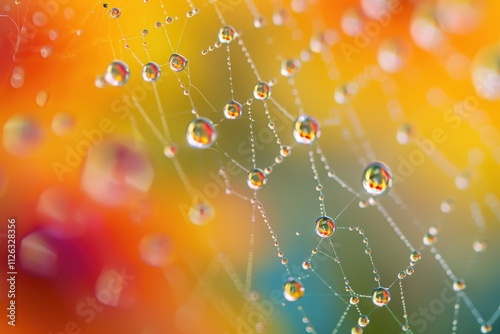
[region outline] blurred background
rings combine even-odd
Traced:
[[[349,333],[357,327],[359,312],[370,316],[363,333],[402,333],[406,315],[412,333],[500,333],[496,320],[499,310],[500,134],[500,36],[497,29],[500,3],[492,0],[344,0],[340,1],[302,0],[134,1],[0,0],[0,118],[2,142],[0,150],[0,267],[7,278],[7,219],[16,219],[16,327],[9,326],[4,315],[1,332],[11,333]],[[391,171],[394,184],[387,194],[371,200],[361,184],[363,169],[373,161],[383,161]],[[185,132],[195,113],[214,122],[218,139],[207,149],[191,147]],[[321,125],[321,135],[313,145],[298,144],[292,135],[293,121],[301,112],[314,117]],[[314,233],[314,223],[320,215],[320,201],[313,169],[318,171],[327,215],[336,219],[337,230],[330,239],[336,250]],[[375,307],[369,297],[377,285],[362,235],[342,228],[351,226],[363,228],[382,287],[391,287],[390,309]],[[255,192],[247,186],[247,172],[252,169],[252,144],[257,168],[268,171],[266,186]],[[306,289],[301,299],[292,303],[283,297],[283,284],[292,276]],[[243,115],[235,120],[225,119],[224,107],[231,98],[243,104]],[[269,83],[273,98],[265,102],[254,99],[253,90],[258,80]],[[154,84],[143,79],[143,66],[151,61],[158,64],[161,74]],[[168,60],[176,53],[188,60],[185,68],[175,73]],[[234,40],[227,44],[218,39],[220,29],[227,25],[235,30]],[[362,296],[358,307],[349,306],[347,285]],[[4,310],[9,306],[8,285],[1,284],[0,301]],[[334,175],[347,184],[344,188],[328,174],[318,148]],[[411,248],[420,251],[422,259],[410,267]],[[282,158],[276,136],[282,145],[292,146],[290,155]],[[461,278],[467,286],[462,292],[453,290],[452,283]],[[397,274],[407,269],[402,283],[403,299]],[[292,59],[298,70],[283,65]],[[310,261],[312,269],[303,268],[303,261]],[[334,257],[342,262],[343,275]],[[309,151],[316,162],[312,169]]]

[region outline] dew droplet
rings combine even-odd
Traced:
[[[335,223],[333,219],[327,216],[324,216],[317,219],[315,225],[315,233],[319,236],[323,238],[326,238],[332,236],[335,231]]]
[[[492,331],[492,326],[488,324],[484,324],[486,325],[482,325],[480,329],[481,331],[481,333],[488,333]]]
[[[369,324],[370,320],[369,320],[368,316],[364,315],[360,315],[358,319],[358,325],[361,327],[365,327]]]
[[[261,169],[255,168],[249,172],[247,179],[247,183],[250,188],[253,189],[259,189],[263,187],[267,182],[267,175]]]
[[[281,66],[281,74],[286,77],[291,78],[295,77],[300,66],[300,61],[297,59],[287,59],[282,61]]]
[[[313,117],[305,115],[300,115],[295,121],[293,127],[293,135],[296,141],[301,144],[311,144],[319,138],[321,133],[319,123]]]
[[[305,290],[302,284],[291,277],[284,285],[283,288],[283,292],[284,296],[287,300],[291,302],[296,301],[303,297]]]
[[[168,24],[172,24],[174,20],[172,17],[166,17],[165,21],[167,25]]]
[[[214,125],[211,120],[201,117],[193,120],[187,127],[186,136],[188,144],[193,147],[202,149],[209,148],[215,141],[217,137],[217,132]]]
[[[421,258],[421,253],[417,251],[413,251],[410,256],[410,261],[416,262],[420,260]]]
[[[358,304],[360,300],[359,301],[359,297],[355,296],[351,296],[349,301],[351,305],[356,305]]]
[[[411,47],[408,42],[402,39],[391,37],[393,38],[388,38],[381,42],[378,49],[377,59],[380,66],[383,70],[389,73],[394,73],[398,72],[407,64],[410,54]]]
[[[283,145],[281,146],[280,147],[280,155],[284,157],[288,157],[291,153],[291,148],[292,150],[291,146]]]
[[[310,269],[311,267],[311,263],[307,261],[304,261],[302,264],[303,269],[306,270]]]
[[[225,26],[219,30],[218,37],[220,42],[226,44],[227,44],[231,43],[236,36],[236,33],[233,27],[229,26]]]
[[[174,249],[172,240],[167,235],[161,234],[151,234],[143,237],[142,238],[139,243],[139,253],[142,260],[146,263],[152,266],[161,268],[169,264],[173,261],[174,257]]]
[[[227,119],[231,119],[232,120],[240,118],[242,114],[243,110],[242,104],[234,100],[232,100],[226,104],[224,108],[224,115]]]
[[[393,178],[391,173],[388,167],[384,164],[380,162],[373,162],[366,167],[362,174],[362,185],[366,192],[369,194],[376,196],[384,195],[392,186],[393,182]]]
[[[269,99],[271,96],[271,89],[268,83],[264,82],[260,81],[262,82],[259,82],[254,86],[253,95],[255,99],[264,101],[265,100]]]
[[[76,123],[76,122],[73,116],[67,113],[63,112],[58,112],[60,113],[55,114],[52,120],[51,126],[54,133],[59,136],[63,136],[67,134],[73,130]]]
[[[487,247],[487,244],[485,240],[476,240],[475,242],[474,240],[473,247],[474,251],[478,253],[481,253],[485,251]]]
[[[3,127],[3,144],[6,151],[15,156],[24,156],[32,152],[40,145],[44,135],[43,129],[36,120],[28,116],[14,115],[6,121]]]
[[[121,10],[118,8],[115,7],[110,10],[110,14],[111,18],[116,19],[118,19],[121,15]]]
[[[351,334],[362,334],[363,332],[363,328],[359,326],[355,326],[357,327],[352,327],[351,332]]]
[[[186,66],[188,62],[188,60],[183,56],[179,54],[175,54],[175,53],[170,56],[169,61],[170,68],[175,72],[179,72],[183,70]]]
[[[177,147],[175,143],[168,143],[164,148],[164,155],[168,158],[173,158],[176,156],[177,152]]]
[[[212,206],[208,203],[204,202],[200,202],[198,203],[194,203],[189,210],[188,216],[191,222],[196,225],[204,225],[210,221],[214,216],[214,210]]]
[[[460,279],[458,279],[453,282],[453,290],[458,292],[464,290],[466,287],[466,285],[464,281]]]
[[[454,200],[450,198],[447,198],[441,202],[440,208],[441,212],[445,213],[449,213],[453,211],[454,207]]]
[[[497,43],[485,47],[478,51],[471,66],[471,72],[472,80],[476,93],[482,98],[492,101],[500,99],[500,65],[499,61],[500,57],[500,48]]]
[[[436,243],[437,241],[437,236],[433,234],[429,233],[426,233],[423,239],[423,243],[428,246],[430,246]]]
[[[125,85],[128,81],[130,77],[130,71],[128,66],[124,61],[116,60],[111,63],[107,66],[106,72],[104,76],[104,79],[106,83],[112,86],[121,86]]]
[[[161,74],[161,69],[159,65],[153,62],[149,62],[143,66],[142,73],[143,80],[150,83],[152,82],[156,82],[159,78]]]
[[[378,287],[373,291],[372,296],[372,301],[376,306],[381,307],[387,306],[391,299],[389,290],[383,287]]]
[[[265,17],[263,16],[256,16],[254,19],[254,27],[257,28],[263,28],[267,23],[267,21]]]

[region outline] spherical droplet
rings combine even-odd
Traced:
[[[174,21],[175,20],[171,17],[166,17],[165,21],[167,25],[168,24],[172,24]]]
[[[443,46],[446,38],[443,32],[438,25],[436,14],[435,6],[427,3],[420,3],[415,9],[410,24],[410,32],[415,45],[425,50],[432,51],[437,49]]]
[[[128,66],[126,63],[119,60],[115,60],[107,66],[106,72],[104,76],[104,80],[110,85],[115,86],[121,86],[125,85],[128,81],[130,77],[130,71]]]
[[[144,66],[142,70],[142,76],[145,82],[156,82],[159,78],[161,74],[161,69],[159,65],[153,62],[150,62],[145,65]]]
[[[303,269],[306,270],[310,269],[311,267],[311,263],[307,261],[304,261],[302,264]]]
[[[286,77],[291,78],[295,77],[296,74],[300,66],[300,61],[297,59],[287,59],[282,61],[281,66],[281,74]]]
[[[176,144],[172,143],[168,143],[164,148],[164,155],[168,158],[173,158],[176,156],[177,152],[177,148]]]
[[[152,266],[157,267],[163,267],[171,263],[174,258],[174,250],[173,243],[170,237],[166,235],[162,234],[152,234],[142,237],[139,243],[139,252],[142,260],[146,263]]]
[[[369,320],[368,316],[364,315],[360,315],[360,317],[358,319],[358,325],[361,327],[365,327],[369,324],[370,320]]]
[[[293,127],[293,135],[295,139],[298,143],[305,144],[311,144],[320,137],[321,132],[319,124],[313,117],[305,115],[300,115],[295,121]]]
[[[444,31],[456,34],[464,34],[470,32],[476,28],[484,15],[484,2],[475,0],[439,0],[437,4],[437,17],[439,24]]]
[[[405,123],[400,125],[398,129],[396,138],[398,143],[402,145],[406,145],[413,141],[414,136],[414,132],[413,128],[409,123]]]
[[[488,333],[492,331],[492,326],[488,324],[484,324],[486,325],[482,325],[480,329],[481,331],[481,333]]]
[[[63,136],[67,134],[73,130],[76,123],[75,119],[71,114],[63,112],[58,112],[60,113],[55,114],[52,120],[51,127],[52,125],[52,130],[55,134],[59,136]]]
[[[315,225],[315,233],[319,236],[323,238],[326,238],[332,236],[335,231],[335,223],[333,219],[327,216],[324,216],[317,219]]]
[[[253,94],[255,98],[255,99],[264,101],[265,100],[269,99],[271,96],[271,89],[267,82],[263,82],[262,81],[257,83],[254,87]]]
[[[473,244],[473,248],[475,252],[480,253],[484,252],[486,250],[487,246],[487,244],[485,240],[476,240]]]
[[[373,291],[372,296],[372,301],[376,306],[381,307],[387,306],[391,299],[389,290],[380,286]]]
[[[392,186],[393,182],[393,178],[391,173],[388,167],[384,164],[380,162],[373,162],[367,166],[363,172],[362,177],[362,185],[366,192],[369,194],[377,196],[384,195]]]
[[[224,110],[224,115],[227,119],[231,119],[232,120],[237,119],[241,117],[243,111],[243,107],[242,106],[239,102],[232,100],[226,104]]]
[[[420,260],[421,258],[421,253],[417,251],[413,251],[410,256],[410,260],[414,262],[416,262]]]
[[[232,42],[236,35],[236,33],[233,27],[229,26],[225,26],[219,30],[218,38],[221,43],[228,44]]]
[[[187,127],[186,136],[188,144],[193,147],[202,149],[209,148],[216,140],[217,136],[217,132],[214,125],[211,120],[201,117],[193,120]]]
[[[363,332],[363,328],[359,326],[355,326],[357,327],[352,327],[351,332],[351,334],[362,334]]]
[[[260,28],[264,27],[267,23],[267,21],[265,17],[261,16],[256,16],[254,19],[254,27],[256,28]]]
[[[464,281],[460,279],[458,279],[453,282],[453,290],[458,292],[464,290],[466,287],[466,285]]]
[[[281,146],[280,147],[280,155],[284,157],[286,157],[290,155],[291,153],[291,146],[283,145]]]
[[[500,99],[500,65],[498,60],[500,59],[500,48],[498,44],[491,44],[479,50],[475,57],[471,66],[471,72],[472,80],[476,93],[482,98],[492,101]],[[469,108],[477,108],[477,104]]]
[[[188,62],[188,61],[184,56],[175,53],[171,55],[169,59],[169,63],[171,70],[175,72],[179,72],[183,70],[186,66]]]
[[[380,66],[383,70],[389,73],[395,73],[399,71],[407,64],[410,54],[411,47],[408,42],[403,39],[397,38],[392,37],[385,40],[379,45],[377,59]]]
[[[208,203],[203,202],[199,202],[192,205],[190,209],[188,215],[191,222],[196,225],[204,225],[214,217],[214,210],[212,206]]]
[[[3,145],[6,151],[15,156],[24,156],[33,152],[41,143],[44,137],[44,133],[43,128],[38,121],[31,117],[20,115],[14,115],[6,121],[3,127]]]
[[[454,200],[450,198],[447,198],[441,202],[440,208],[441,212],[446,213],[450,213],[454,208]]]
[[[359,301],[359,297],[355,296],[351,296],[349,301],[351,305],[356,305],[358,304],[360,300]]]
[[[299,282],[291,278],[284,284],[283,288],[283,292],[284,296],[287,300],[291,302],[296,301],[303,297],[305,290],[302,284]]]
[[[257,168],[252,170],[251,170],[248,175],[247,182],[248,186],[252,189],[259,189],[263,187],[267,182],[267,176],[264,172],[263,170]]]
[[[115,7],[110,10],[110,14],[111,18],[118,19],[121,15],[121,10],[118,8]]]
[[[423,243],[428,246],[430,246],[436,243],[437,241],[437,236],[433,234],[429,233],[428,233],[424,236],[423,241]]]

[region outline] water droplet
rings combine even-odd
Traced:
[[[370,320],[369,320],[368,316],[364,315],[360,315],[360,317],[358,319],[358,325],[361,327],[365,327],[369,324]]]
[[[359,297],[355,296],[351,296],[349,301],[351,305],[356,305],[358,304],[360,300],[359,301]]]
[[[338,104],[342,105],[347,104],[352,95],[352,94],[349,90],[347,84],[341,84],[336,87],[336,88],[334,92],[334,99]]]
[[[391,37],[386,39],[380,43],[378,50],[377,59],[380,66],[383,70],[389,73],[394,73],[398,72],[407,64],[410,54],[411,47],[408,42],[402,39],[398,38]]]
[[[423,241],[423,243],[428,246],[430,246],[436,243],[437,241],[437,236],[433,234],[429,233],[428,233],[424,236]]]
[[[444,200],[443,200],[440,206],[441,211],[444,213],[450,213],[454,208],[454,204],[455,204],[453,199],[449,198],[448,198]]]
[[[217,132],[214,125],[211,120],[201,117],[193,120],[188,126],[186,134],[187,141],[189,145],[195,148],[205,149],[211,146],[215,141],[217,137]]]
[[[105,82],[113,86],[121,86],[125,85],[128,81],[130,77],[130,72],[129,68],[127,64],[119,60],[116,60],[109,64],[106,70],[104,77]]]
[[[466,287],[466,285],[464,281],[460,279],[458,279],[453,282],[453,290],[458,292],[464,290]]]
[[[376,306],[381,307],[388,306],[386,305],[390,302],[391,296],[390,298],[390,293],[388,289],[382,287],[378,287],[373,291],[372,296],[372,301]]]
[[[485,240],[476,240],[473,244],[473,248],[475,252],[480,253],[484,252],[487,248],[487,244]]]
[[[360,34],[364,28],[361,11],[355,7],[351,7],[344,12],[341,18],[341,27],[344,33],[350,36],[354,37]]]
[[[256,168],[249,172],[247,179],[247,183],[250,188],[253,189],[259,189],[263,187],[267,182],[267,175],[260,169]]]
[[[59,136],[63,136],[67,134],[73,130],[76,123],[76,122],[73,116],[67,113],[63,112],[58,112],[60,113],[55,114],[52,120],[51,126],[54,133]]]
[[[227,119],[231,119],[232,120],[237,119],[241,117],[243,111],[243,107],[242,106],[239,102],[232,100],[226,104],[224,110],[224,115]]]
[[[44,90],[42,90],[37,93],[36,98],[35,100],[37,105],[40,107],[44,107],[46,104],[48,100],[48,93]]]
[[[173,158],[176,156],[177,152],[177,148],[176,144],[172,143],[168,143],[164,148],[164,155],[168,158]]]
[[[191,222],[196,225],[204,225],[213,218],[215,214],[214,211],[213,207],[208,203],[203,202],[199,202],[192,205],[189,211],[188,215]]]
[[[472,80],[476,93],[481,97],[488,100],[493,101],[500,99],[500,64],[498,60],[500,59],[500,48],[497,43],[485,47],[478,51],[471,66],[471,70]],[[472,106],[472,108],[477,108],[477,106]]]
[[[161,69],[159,65],[153,62],[149,62],[143,66],[142,72],[142,76],[145,82],[156,82],[159,78],[161,74]]]
[[[169,61],[170,68],[175,72],[179,72],[183,70],[186,66],[188,62],[188,60],[183,56],[179,54],[175,54],[175,53],[170,56]]]
[[[280,147],[280,155],[284,157],[286,157],[290,155],[291,153],[291,148],[292,150],[291,146],[283,145],[281,146]]]
[[[427,3],[422,3],[417,7],[415,9],[410,24],[410,32],[414,43],[422,49],[430,51],[435,50],[445,45],[445,36],[443,32],[439,27],[436,17],[435,6]]]
[[[110,14],[111,18],[116,19],[118,19],[121,15],[121,10],[118,8],[115,7],[110,10]]]
[[[304,261],[302,264],[303,269],[306,270],[310,269],[311,267],[311,263],[307,261]]]
[[[167,25],[168,24],[172,24],[174,21],[175,20],[171,17],[166,17],[165,21]]]
[[[319,123],[313,117],[305,115],[300,115],[295,121],[293,127],[293,135],[295,139],[298,143],[305,144],[312,144],[315,140],[319,138],[321,133]]]
[[[488,324],[484,324],[486,325],[482,325],[480,329],[481,331],[481,333],[488,333],[492,331],[492,326]]]
[[[437,18],[440,26],[444,31],[456,34],[464,34],[470,32],[476,28],[484,15],[484,2],[480,1],[462,0],[440,0],[437,4]]]
[[[284,285],[283,288],[283,292],[284,296],[287,300],[291,302],[296,301],[303,297],[305,290],[302,284],[294,279],[290,278]]]
[[[265,17],[263,16],[258,16],[254,18],[254,27],[257,28],[263,28],[267,23],[267,21]]]
[[[402,326],[402,328],[403,332],[407,332],[409,330],[409,326],[405,324],[405,325]]]
[[[335,231],[335,223],[333,219],[327,216],[324,216],[317,219],[315,225],[315,233],[319,236],[323,238],[326,238],[332,236]]]
[[[355,326],[357,327],[352,327],[351,332],[351,334],[362,334],[363,332],[363,328],[359,326]]]
[[[15,156],[24,156],[30,153],[39,146],[44,136],[42,128],[36,120],[27,116],[15,115],[6,121],[3,128],[3,144],[6,151]]]
[[[460,190],[465,190],[469,188],[470,184],[470,174],[466,171],[462,171],[456,176],[455,181],[455,186]]]
[[[47,58],[53,55],[53,50],[52,46],[48,45],[49,46],[43,46],[40,50],[40,54],[42,58]]]
[[[297,59],[287,59],[282,61],[281,66],[281,74],[286,77],[291,78],[295,77],[300,66],[300,61]]]
[[[271,96],[271,89],[269,85],[265,82],[261,82],[263,81],[257,83],[254,87],[253,94],[256,100],[266,100],[270,98]]]
[[[393,178],[391,173],[388,167],[384,164],[380,162],[373,162],[366,167],[362,174],[362,185],[366,192],[369,194],[376,196],[384,195],[392,186],[393,182]]]
[[[417,251],[413,251],[410,256],[410,261],[416,262],[420,260],[421,258],[421,253]]]
[[[222,43],[227,44],[231,43],[236,36],[236,33],[233,27],[229,26],[224,26],[226,27],[221,28],[218,34],[219,41]]]

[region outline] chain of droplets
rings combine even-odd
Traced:
[[[403,287],[402,280],[399,280],[398,283],[399,283],[400,293],[403,310],[403,316],[405,323],[402,328],[403,330],[403,331],[407,332],[410,328],[409,323],[409,318],[407,313],[406,304],[406,300],[405,302]]]
[[[320,202],[320,215],[322,216],[326,216],[326,212],[325,203],[324,201],[325,197],[323,193],[323,187],[320,181],[318,172],[317,171],[315,162],[314,157],[314,153],[313,151],[309,151],[309,159],[311,166],[311,171],[312,169],[314,179],[317,183],[316,188],[319,194],[318,198]]]
[[[456,297],[457,299],[454,305],[454,313],[452,323],[452,334],[456,334],[458,329],[458,317],[460,309],[460,297],[457,295]]]
[[[251,106],[252,105],[248,105],[247,111],[249,120],[250,135],[251,155],[252,153],[251,159],[253,166],[254,170],[256,167],[256,153],[255,144],[254,125],[254,120],[252,115]]]

